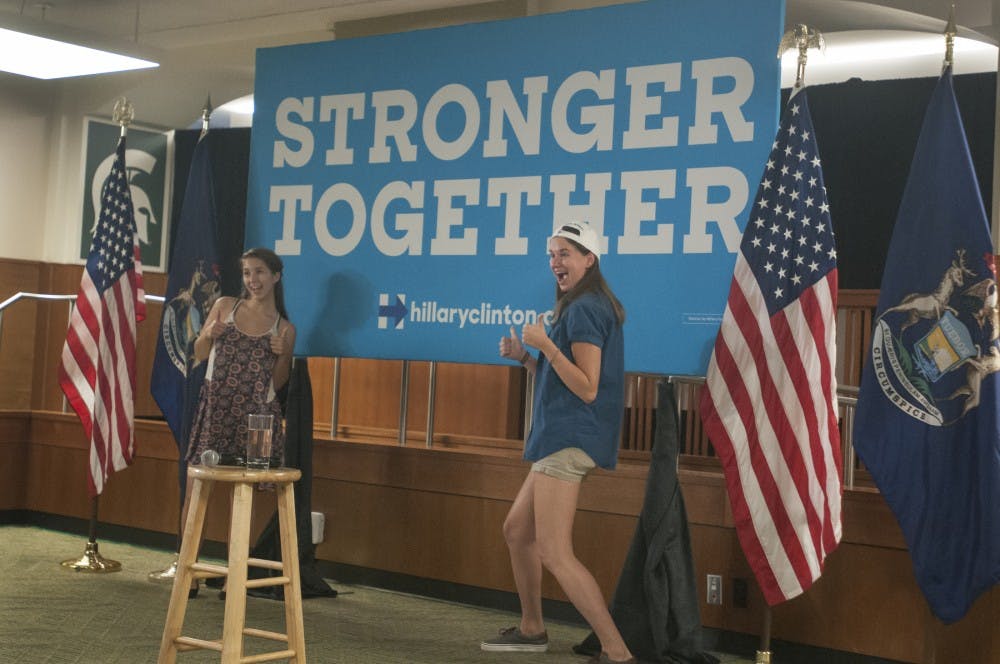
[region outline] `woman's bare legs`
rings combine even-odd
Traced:
[[[521,621],[519,628],[524,635],[537,635],[545,630],[542,612],[541,594],[542,564],[535,541],[535,517],[533,504],[534,488],[534,477],[537,473],[529,472],[510,509],[503,525],[503,534],[508,546],[515,582],[521,606]]]
[[[542,473],[531,473],[535,476],[533,502],[535,514],[536,546],[543,565],[552,573],[571,602],[591,627],[600,641],[603,651],[612,659],[618,661],[628,660],[632,656],[608,611],[605,599],[594,577],[575,556],[572,544],[572,530],[581,483],[558,479]]]
[[[602,593],[594,578],[575,556],[572,546],[572,530],[581,483],[562,480],[537,472],[529,472],[505,520],[503,531],[509,550],[522,612],[520,629],[523,634],[533,635],[544,631],[541,603],[542,565],[552,573],[570,600],[595,632],[605,653],[613,660],[628,660],[631,655],[609,613]]]

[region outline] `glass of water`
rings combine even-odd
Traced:
[[[249,414],[248,419],[247,448],[246,450],[247,468],[253,470],[268,470],[270,461],[274,418],[273,414]]]

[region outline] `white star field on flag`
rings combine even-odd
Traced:
[[[810,118],[799,116],[798,107],[793,102],[786,119],[780,126],[761,181],[741,248],[766,298],[769,315],[779,310],[795,299],[836,265],[836,251],[828,204]]]
[[[116,161],[107,181],[93,248],[96,253],[96,261],[93,266],[92,279],[99,292],[103,292],[133,265],[133,238],[130,226],[135,223],[130,220],[131,197],[126,176],[120,165]]]

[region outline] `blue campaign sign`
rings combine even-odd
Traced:
[[[547,260],[547,239],[555,227],[569,220],[588,221],[602,236],[601,269],[626,308],[626,364],[629,371],[703,375],[721,317],[742,231],[777,125],[779,66],[776,51],[783,27],[784,2],[760,0],[751,8],[742,0],[675,0],[641,3],[407,33],[258,50],[257,58],[246,245],[271,247],[284,258],[287,305],[299,333],[296,354],[496,363],[499,337],[552,310],[556,285]]]

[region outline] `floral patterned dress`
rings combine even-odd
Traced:
[[[242,300],[238,301],[224,321],[228,326],[225,332],[216,339],[210,352],[207,369],[189,439],[187,462],[195,465],[200,464],[202,452],[211,449],[219,453],[223,464],[240,464],[245,457],[248,418],[249,414],[273,414],[274,426],[272,437],[272,459],[282,459],[284,451],[284,434],[280,406],[273,385],[272,376],[277,357],[270,348],[270,336],[277,333],[281,318],[280,314],[271,329],[263,335],[255,336],[244,333],[236,326],[234,315]]]

